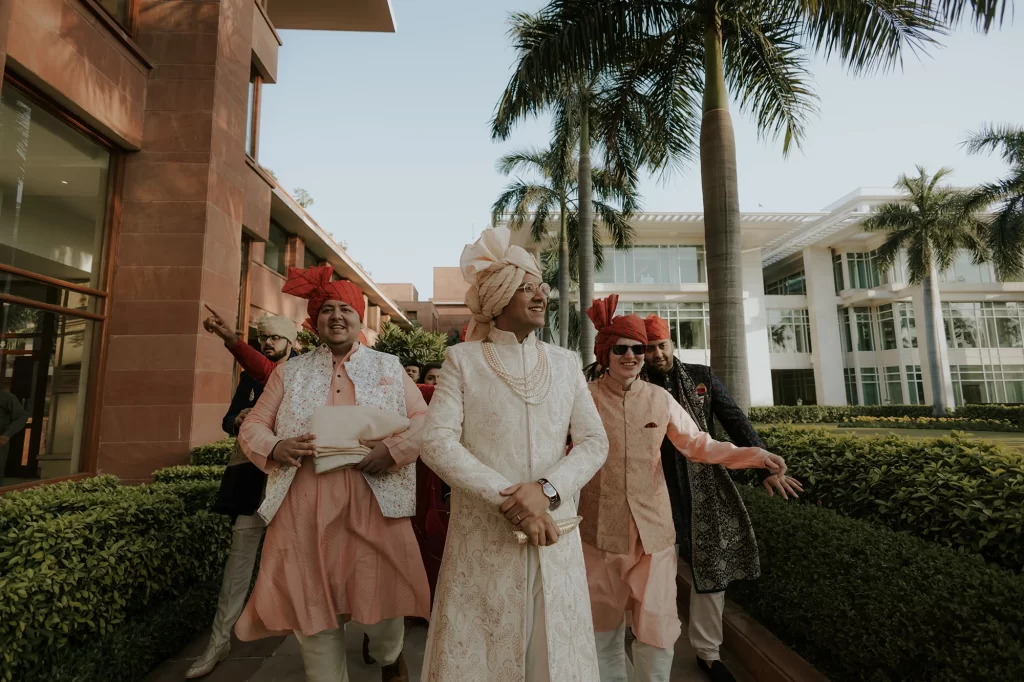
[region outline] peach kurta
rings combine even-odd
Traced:
[[[310,460],[299,469],[282,504],[267,531],[256,585],[235,630],[242,641],[298,631],[306,636],[337,627],[338,616],[345,615],[360,623],[372,624],[384,619],[404,616],[429,617],[429,588],[410,518],[386,519],[361,472],[348,468],[317,475]],[[244,451],[257,466],[268,472],[279,466],[267,457],[281,439],[275,434],[276,417],[284,395],[283,367],[271,375],[261,398],[240,429],[239,440]],[[403,385],[410,429],[384,441],[398,466],[413,464],[419,453],[419,437],[427,407],[416,385],[403,374]],[[335,360],[328,405],[356,405],[355,389],[345,370],[344,361]]]
[[[681,629],[675,606],[676,555],[674,545],[674,529],[661,462],[661,445],[666,436],[682,456],[697,462],[722,464],[729,468],[751,468],[764,466],[768,452],[756,447],[741,448],[709,438],[666,390],[637,379],[627,391],[608,375],[588,385],[609,438],[609,454],[604,466],[580,493],[581,530],[595,630],[599,632],[613,631],[622,623],[625,613],[630,611],[637,640],[658,648],[671,648]]]

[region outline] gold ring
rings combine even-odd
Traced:
[[[515,518],[515,523],[518,525],[520,521],[521,514],[517,514],[517,515]]]

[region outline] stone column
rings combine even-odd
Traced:
[[[821,405],[843,405],[847,403],[845,390],[844,363],[840,333],[840,320],[838,315],[831,250],[827,248],[809,247],[803,250],[804,271],[806,280],[808,310],[811,335],[812,360],[815,382],[816,401]]]
[[[246,181],[245,132],[253,10],[252,0],[191,1],[140,0],[138,43],[155,65],[149,81],[142,150],[126,159],[121,225],[114,251],[117,260],[109,341],[110,350],[104,385],[98,469],[116,474],[127,480],[145,479],[157,467],[185,462],[190,447],[221,438],[220,423],[233,391],[232,359],[218,340],[201,330],[205,302],[233,319],[238,303],[241,234]]]
[[[764,283],[760,248],[743,252],[742,273],[745,296],[744,303],[746,338],[751,406],[770,406],[774,403],[772,383],[769,342],[767,332],[767,311],[765,305]]]

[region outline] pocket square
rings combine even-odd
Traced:
[[[653,422],[650,422],[643,427],[646,429],[657,428],[657,424]]]

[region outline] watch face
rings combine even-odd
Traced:
[[[557,494],[552,484],[546,482],[542,485],[542,489],[545,495],[551,498],[555,497]]]

